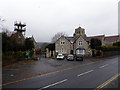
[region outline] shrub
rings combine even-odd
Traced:
[[[91,39],[90,42],[90,46],[92,49],[96,49],[98,47],[102,45],[101,40],[97,39]]]
[[[108,51],[120,51],[120,47],[114,46],[101,46],[96,48],[97,50]]]
[[[113,46],[117,46],[120,47],[120,42],[115,42],[117,43],[113,43]]]

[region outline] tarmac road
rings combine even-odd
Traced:
[[[16,82],[7,84],[3,86],[4,90],[6,88],[34,88],[38,90],[44,89],[47,88],[104,88],[106,86],[105,83],[105,82],[107,83],[113,80],[113,79],[110,78],[115,78],[119,75],[116,75],[119,73],[118,69],[118,65],[119,61],[118,57],[115,57],[111,58],[106,59],[108,60],[103,60],[92,62],[86,62],[82,64],[78,65],[75,65],[71,67],[67,67],[60,69],[57,70],[52,72],[53,73],[48,73],[41,75],[37,75],[33,77],[29,78],[27,78],[23,80]],[[117,86],[113,88],[118,88],[118,85],[115,85]]]

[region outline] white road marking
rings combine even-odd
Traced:
[[[42,88],[43,89],[53,86],[55,86],[56,85],[64,82],[68,80],[66,79],[63,80],[52,84],[51,84]],[[40,88],[39,90],[41,90]]]
[[[117,61],[113,61],[115,62],[112,62],[112,64],[117,63]]]
[[[78,76],[78,77],[91,72],[95,70],[89,70],[89,71],[82,73],[76,76]]]
[[[105,64],[105,65],[98,67],[101,68],[108,66],[108,64]]]

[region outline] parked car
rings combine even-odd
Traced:
[[[81,54],[76,54],[75,58],[77,62],[79,59],[79,61],[83,61],[83,55]]]
[[[60,60],[58,59],[63,60],[64,59],[64,55],[62,54],[58,54],[57,56],[57,60]]]
[[[67,60],[72,61],[74,60],[74,55],[73,54],[69,54],[67,57]]]

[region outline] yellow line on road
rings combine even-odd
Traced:
[[[88,65],[98,62],[97,60],[96,62],[92,62],[85,64],[79,65],[72,67],[64,69],[51,72],[40,75],[32,76],[33,77],[23,78],[23,79],[10,82],[2,84],[0,84],[0,86],[5,86],[11,84],[17,83],[22,81],[31,79],[40,77],[45,76],[59,72],[61,72],[73,69],[77,68]]]
[[[93,90],[99,90],[103,88],[107,85],[114,80],[119,76],[120,76],[120,72],[119,74],[117,74],[112,77],[108,80],[102,84],[100,85],[95,89]]]

